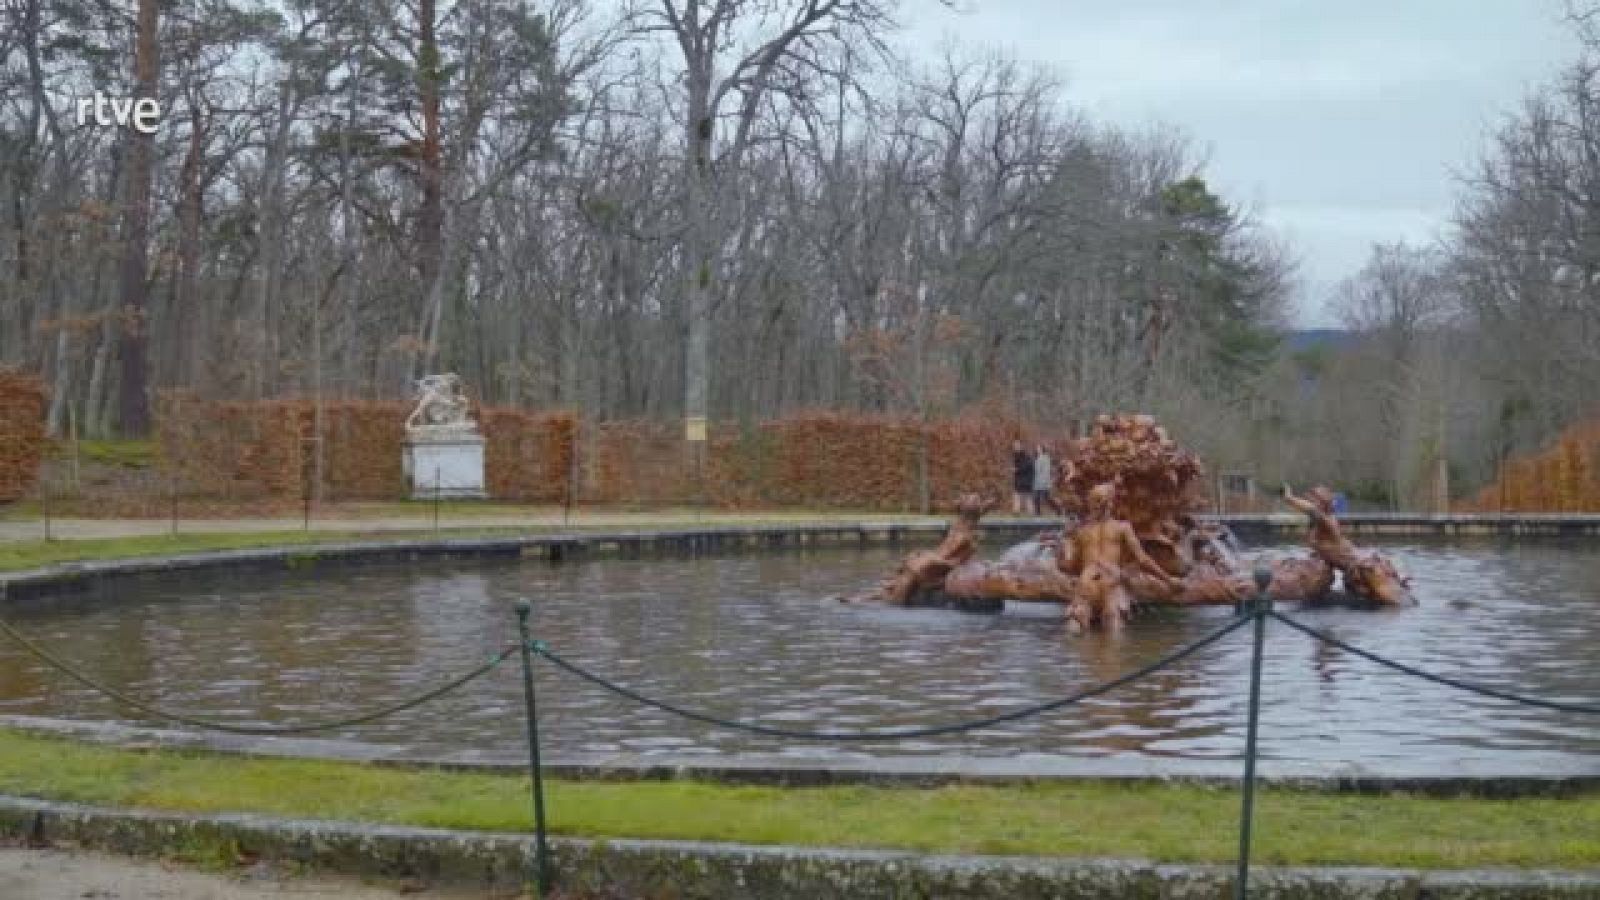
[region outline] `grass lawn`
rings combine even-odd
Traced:
[[[158,464],[159,448],[155,440],[81,440],[77,446],[77,453],[82,461],[133,468],[149,468]],[[57,453],[58,458],[71,459],[73,446],[67,441]]]
[[[1239,797],[1236,791],[1172,785],[1124,786],[1088,783],[1001,787],[956,786],[933,789],[846,787],[792,789],[683,782],[553,782],[547,785],[552,831],[572,836],[658,838],[990,854],[1139,857],[1168,862],[1231,862],[1236,851]],[[397,769],[331,762],[250,759],[184,751],[129,751],[0,729],[0,792],[81,803],[204,813],[229,811],[492,831],[527,831],[531,825],[525,777]],[[1370,865],[1439,868],[1502,866],[1580,868],[1600,865],[1600,794],[1563,799],[1480,800],[1393,796],[1376,797],[1269,790],[1259,794],[1254,858],[1264,864]]]
[[[415,527],[373,530],[200,531],[108,538],[0,541],[0,571],[13,571],[59,563],[277,546],[409,539],[491,537],[596,531],[615,531],[730,526],[833,524],[849,521],[913,521],[921,517],[889,515],[762,512],[747,514],[707,514],[700,516],[685,511],[660,511],[637,513],[583,511],[564,523],[557,519],[560,510],[545,510],[551,518],[522,524],[497,522],[486,514],[483,525],[447,527],[436,533],[424,513],[428,505],[420,503],[408,508],[408,516],[415,516]],[[355,518],[380,516],[380,511],[363,509]]]

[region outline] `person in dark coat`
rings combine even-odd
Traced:
[[[1028,511],[1036,512],[1032,507],[1034,475],[1034,458],[1025,450],[1023,442],[1014,440],[1012,461],[1013,471],[1013,514],[1022,515]]]

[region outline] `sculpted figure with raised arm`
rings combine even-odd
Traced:
[[[1307,491],[1305,497],[1297,496],[1287,483],[1283,487],[1283,502],[1309,517],[1311,528],[1308,542],[1314,554],[1342,575],[1345,588],[1351,594],[1387,604],[1399,604],[1409,599],[1408,585],[1389,560],[1377,552],[1361,550],[1345,537],[1333,510],[1333,494],[1326,487],[1318,486]]]

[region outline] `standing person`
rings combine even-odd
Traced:
[[[1033,510],[1035,515],[1043,515],[1045,505],[1049,506],[1056,515],[1062,515],[1061,507],[1054,501],[1052,494],[1055,475],[1053,461],[1045,446],[1040,444],[1034,458],[1033,489]]]
[[[1023,443],[1017,439],[1013,444],[1012,464],[1013,468],[1013,515],[1022,515],[1030,506],[1034,477],[1034,459],[1024,448]]]

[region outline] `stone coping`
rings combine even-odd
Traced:
[[[532,557],[558,561],[589,556],[629,556],[653,553],[684,555],[730,552],[742,549],[926,541],[942,535],[947,526],[943,520],[865,521],[800,525],[736,526],[480,537],[328,542],[66,563],[0,574],[0,602],[79,591],[113,580],[208,570],[293,570],[362,563],[392,563],[455,559]],[[1341,519],[1350,534],[1468,537],[1600,536],[1600,515],[1463,515],[1359,514]],[[1214,517],[1246,536],[1303,534],[1307,525],[1303,516],[1288,514]],[[1054,519],[993,517],[984,521],[984,531],[1016,536],[1029,534],[1056,526]]]
[[[557,887],[609,896],[654,896],[669,888],[674,896],[776,900],[812,900],[819,897],[883,898],[922,897],[1023,900],[1072,897],[1081,900],[1225,896],[1233,884],[1234,866],[1160,864],[1143,860],[929,854],[889,850],[862,850],[635,839],[589,840],[551,837],[550,866]],[[221,849],[356,877],[397,878],[488,888],[513,888],[528,881],[536,851],[531,835],[279,818],[245,814],[201,815],[103,808],[0,795],[0,835],[40,843],[67,842],[95,850],[142,856],[158,856]],[[1371,900],[1495,900],[1517,898],[1600,898],[1600,871],[1494,869],[1433,871],[1363,867],[1256,867],[1251,870],[1251,897],[1276,900],[1336,900],[1347,897]]]
[[[294,544],[231,550],[73,562],[0,574],[0,602],[83,590],[109,581],[209,570],[249,571],[298,570],[363,563],[401,563],[433,560],[543,558],[554,562],[591,556],[629,556],[655,553],[691,556],[748,549],[899,542],[908,538],[926,540],[942,535],[947,525],[940,520],[901,522],[859,522],[834,524],[708,527],[685,529],[558,533],[514,536],[384,540]],[[993,523],[992,531],[1033,531],[1050,525],[1045,519]]]
[[[1339,520],[1346,534],[1359,536],[1518,537],[1600,537],[1600,514],[1574,513],[1542,514],[1456,514],[1363,513],[1340,515]],[[1226,523],[1243,537],[1265,534],[1302,534],[1309,526],[1304,515],[1278,513],[1273,514],[1242,514],[1200,517]]]
[[[555,778],[598,781],[686,780],[795,787],[862,785],[889,787],[933,787],[952,784],[1019,784],[1092,781],[1131,784],[1191,784],[1234,789],[1241,783],[1242,760],[1121,757],[1076,757],[1021,754],[1006,756],[817,756],[808,758],[781,754],[741,754],[724,756],[621,753],[574,755],[544,759],[543,772]],[[1570,757],[1519,754],[1517,767],[1474,760],[1388,760],[1377,763],[1258,760],[1257,783],[1299,790],[1347,793],[1407,793],[1488,798],[1573,795],[1600,790],[1600,762],[1574,763]],[[304,758],[403,767],[471,771],[525,772],[528,757],[463,751],[444,755],[424,753],[405,746],[309,737],[260,737],[166,729],[113,722],[2,715],[0,727],[131,749],[184,749],[267,758]]]

